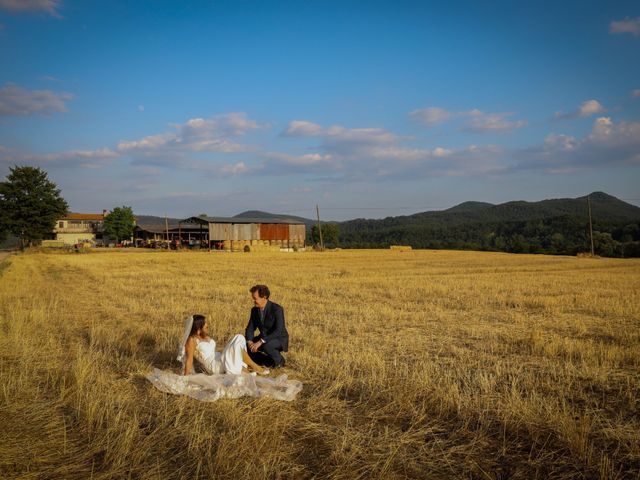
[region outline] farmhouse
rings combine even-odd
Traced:
[[[86,213],[70,213],[66,216],[58,220],[52,234],[52,239],[64,242],[67,245],[72,245],[84,242],[101,243],[103,238],[103,224],[106,211],[100,214]]]
[[[134,231],[135,243],[153,241],[179,241],[183,245],[194,243],[212,248],[239,251],[249,251],[266,246],[272,246],[297,249],[305,247],[306,227],[304,223],[288,219],[231,217],[203,217],[189,217],[176,223],[149,225],[138,224]]]

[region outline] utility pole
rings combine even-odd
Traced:
[[[166,212],[165,214],[165,228],[166,230],[167,242],[169,242],[169,235],[168,220]]]
[[[593,235],[592,224],[592,215],[591,210],[590,195],[587,195],[588,206],[589,222],[590,239],[591,247],[591,257],[595,256],[594,247]]]
[[[322,233],[320,220],[319,207],[320,206],[316,205],[317,215],[317,222],[320,240],[320,247],[321,251],[324,251],[324,247]]]

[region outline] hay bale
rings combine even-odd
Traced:
[[[390,248],[390,250],[402,252],[411,251],[412,249],[412,247],[410,246],[398,245],[391,245]]]

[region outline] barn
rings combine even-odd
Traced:
[[[244,251],[258,250],[266,246],[283,248],[300,249],[305,247],[306,239],[306,227],[304,223],[298,221],[287,219],[232,217],[211,217],[199,216],[162,224],[145,225],[139,223],[134,230],[136,244],[167,241],[174,242],[179,241],[182,246],[193,245],[223,250]]]
[[[242,250],[247,251],[256,246],[278,246],[282,248],[292,248],[297,249],[305,247],[306,235],[306,227],[304,223],[298,221],[287,219],[235,217],[230,218],[220,217],[206,217],[191,217],[181,221],[180,225],[188,228],[197,225],[205,231],[207,236],[205,240],[213,247],[228,250]]]

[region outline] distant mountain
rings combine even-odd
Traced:
[[[442,248],[490,250],[517,252],[574,254],[589,249],[588,232],[588,211],[587,196],[576,198],[553,199],[536,202],[514,201],[496,205],[480,202],[466,202],[444,211],[428,211],[407,216],[389,217],[377,220],[357,219],[340,223],[340,244],[344,247],[383,247],[393,244],[411,245],[415,248]],[[595,234],[594,240],[600,247],[600,254],[610,256],[640,255],[640,208],[602,192],[595,192],[589,195]]]
[[[310,219],[306,218],[292,215],[280,214],[275,214],[267,212],[255,210],[250,210],[238,214],[231,218],[249,218],[264,219],[266,222],[268,219],[289,220],[306,224],[304,225],[310,226],[314,225],[317,221]]]
[[[434,211],[419,213],[409,216],[412,220],[421,221],[431,218],[439,218],[451,223],[473,221],[521,221],[548,218],[565,215],[574,216],[587,219],[588,215],[587,196],[575,198],[552,199],[535,202],[513,201],[497,205],[479,202],[466,202],[444,211]],[[625,202],[603,192],[593,192],[591,196],[592,217],[605,221],[634,221],[640,217],[640,208]]]
[[[467,201],[444,211],[451,213],[465,213],[474,212],[487,209],[496,205],[484,202]]]

